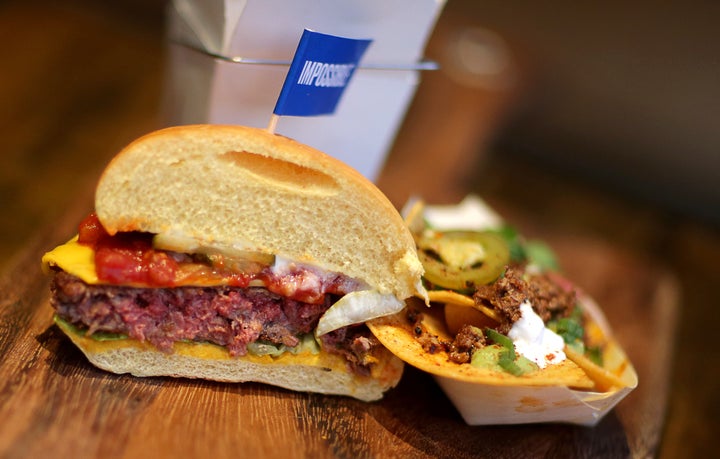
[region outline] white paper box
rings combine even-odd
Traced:
[[[303,29],[353,38],[369,38],[373,40],[344,94],[334,115],[313,117],[281,117],[275,131],[313,146],[348,163],[373,181],[378,175],[418,84],[423,50],[445,0],[210,0],[174,0],[169,7],[169,77],[165,102],[165,123],[170,125],[201,123],[246,125],[264,128],[268,126],[275,104]],[[242,60],[235,63],[212,55]]]
[[[603,333],[608,341],[603,352],[604,368],[617,377],[620,383],[602,392],[577,390],[561,385],[530,385],[520,379],[492,380],[488,382],[478,382],[477,377],[453,372],[437,362],[421,362],[420,369],[431,374],[468,425],[487,425],[549,423],[564,423],[588,426],[594,426],[638,385],[638,376],[631,362],[612,334],[611,328],[601,309],[594,300],[577,288],[578,296],[584,310]],[[501,227],[503,219],[477,195],[469,195],[457,205],[434,206],[424,205],[420,220],[429,222],[434,228],[479,231]],[[402,211],[405,218],[409,218],[417,201],[411,200]],[[416,349],[409,348],[409,352],[423,353],[422,346],[413,339]]]

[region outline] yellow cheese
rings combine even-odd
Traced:
[[[77,276],[85,282],[89,284],[98,284],[99,282],[95,266],[94,258],[95,252],[91,247],[79,244],[76,236],[66,243],[57,247],[51,251],[46,253],[42,258],[42,263],[43,269],[47,272],[51,266],[55,266],[70,274]]]

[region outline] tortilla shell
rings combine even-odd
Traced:
[[[592,389],[595,384],[580,367],[568,358],[559,364],[549,366],[544,369],[519,376],[515,376],[504,371],[477,367],[467,364],[458,364],[450,361],[446,353],[441,351],[433,354],[424,351],[419,341],[415,338],[412,325],[406,317],[407,312],[405,310],[395,314],[375,319],[366,324],[384,346],[405,362],[421,370],[435,375],[471,383],[502,386],[563,386],[578,389]],[[439,312],[443,312],[441,308],[435,307],[428,308],[423,305],[417,307],[422,309],[422,324],[429,333],[437,335],[440,339],[451,341]],[[409,307],[415,307],[411,301]]]

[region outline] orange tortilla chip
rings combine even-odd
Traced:
[[[616,343],[611,341],[605,347],[603,354],[603,360],[605,363],[605,367],[598,365],[584,355],[575,351],[568,347],[564,348],[568,359],[576,363],[595,383],[595,391],[604,392],[619,388],[628,386],[629,385],[622,377],[625,370],[628,366],[629,362]],[[611,362],[615,362],[614,368],[610,368]],[[618,363],[618,356],[620,361]]]
[[[500,322],[501,320],[497,313],[492,309],[482,305],[476,304],[472,298],[451,290],[433,290],[427,292],[429,301],[432,302],[445,303],[445,304],[449,303],[461,306],[471,307],[481,312],[497,322]]]
[[[588,390],[594,388],[595,384],[581,368],[570,359],[556,365],[550,365],[544,369],[518,376],[500,370],[476,367],[469,364],[458,364],[449,360],[447,354],[442,351],[432,354],[424,351],[419,341],[415,338],[412,327],[406,316],[406,310],[395,314],[375,319],[367,323],[372,332],[384,346],[405,362],[421,370],[435,375],[466,382],[489,385],[518,386],[562,386]],[[421,305],[423,316],[422,323],[428,332],[448,341],[452,339],[447,333],[443,320],[437,313],[440,308],[426,308]]]
[[[560,372],[563,380],[574,377],[575,367],[579,368],[594,383],[593,390],[604,392],[636,384],[636,378],[631,363],[617,342],[610,338],[606,323],[594,301],[584,293],[579,294],[589,322],[585,327],[591,334],[592,341],[601,346],[604,366],[600,366],[585,356],[566,346],[564,350],[568,359],[560,365],[553,365],[539,371],[547,375]],[[435,290],[427,292],[430,302],[449,304],[476,309],[492,319],[499,321],[497,314],[494,310],[475,303],[471,297],[449,290]],[[437,363],[438,359],[433,356],[411,356],[409,350],[412,346],[397,343],[397,349],[405,349],[402,355],[386,344],[397,356],[414,366],[440,376],[453,377],[459,372],[451,371],[447,374],[434,373],[421,367],[426,359]],[[432,317],[424,322],[429,331],[448,340],[453,339],[448,334],[442,318]],[[392,327],[410,328],[403,316],[402,321],[398,319],[391,325],[389,320],[382,322],[378,321],[375,327],[391,341]],[[533,375],[517,377],[505,372],[477,369],[485,373],[498,373],[498,377],[503,380],[531,377],[541,379]],[[416,340],[411,333],[407,339],[398,329],[399,340],[408,339]],[[587,385],[575,386],[558,381],[556,384],[585,389]],[[447,360],[447,367],[462,366]],[[468,372],[461,368],[459,373],[464,375]],[[420,354],[426,353],[419,346]],[[444,359],[445,353],[439,353]],[[573,364],[566,364],[567,360]],[[381,342],[386,343],[378,336]],[[397,316],[405,313],[401,312]]]

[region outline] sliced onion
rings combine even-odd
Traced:
[[[398,300],[393,294],[381,294],[372,290],[363,290],[346,294],[338,301],[330,307],[320,319],[315,335],[320,336],[340,328],[350,325],[364,322],[371,319],[395,313],[401,310],[405,307],[405,302]]]

